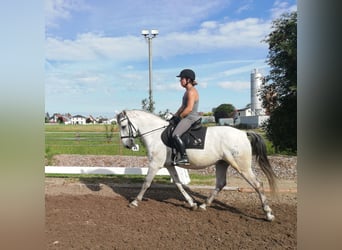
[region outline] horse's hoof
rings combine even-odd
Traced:
[[[136,200],[132,201],[129,205],[130,208],[134,208],[138,207],[138,204]]]
[[[190,208],[194,211],[198,209],[198,208],[197,204],[195,204]]]
[[[206,211],[206,203],[205,205],[204,203],[199,206],[199,207],[201,211]]]
[[[271,214],[267,214],[267,221],[271,221],[270,222],[274,220],[275,218],[275,216]]]

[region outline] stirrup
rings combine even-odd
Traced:
[[[178,160],[175,160],[173,163],[174,166],[179,165],[190,165],[190,163],[188,159],[189,158],[182,158]]]

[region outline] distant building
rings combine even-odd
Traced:
[[[75,125],[82,124],[86,124],[86,122],[87,118],[81,115],[74,115],[76,116],[72,116],[71,120],[71,124]]]
[[[202,124],[211,123],[215,123],[215,117],[213,116],[201,116],[201,120],[202,118],[201,122]]]
[[[58,113],[54,113],[49,119],[49,123],[56,123],[71,124],[71,117],[73,117],[69,114],[65,114],[63,115]]]
[[[238,109],[237,112],[237,116],[241,117],[242,116],[251,116],[252,114],[251,109],[249,106],[248,108]]]
[[[244,125],[249,128],[256,128],[261,126],[263,122],[267,121],[269,118],[265,111],[262,107],[262,103],[261,98],[259,94],[262,84],[264,78],[261,73],[256,69],[254,69],[251,74],[251,104],[245,108],[237,110],[237,116],[234,124],[237,125],[239,124]]]
[[[233,126],[234,124],[234,118],[220,118],[219,121],[219,125],[224,126]]]
[[[95,118],[92,116],[90,114],[88,118],[86,118],[86,122],[87,124],[91,123],[92,124],[96,124],[97,122]]]
[[[95,118],[91,115],[88,116],[76,115],[73,116],[69,113],[63,115],[59,113],[55,113],[50,117],[48,117],[48,113],[46,113],[46,115],[45,120],[49,123],[56,123],[68,125],[70,124],[75,125],[97,124],[115,124],[116,122],[116,117],[109,119],[101,116],[96,118]]]

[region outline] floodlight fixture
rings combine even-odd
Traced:
[[[159,32],[157,31],[159,30],[153,29],[151,30],[151,34],[154,36],[158,35]]]
[[[142,30],[141,33],[141,35],[146,36],[150,33],[149,32],[148,30]]]

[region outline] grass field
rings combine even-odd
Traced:
[[[146,150],[139,139],[136,140],[140,147],[139,152],[134,152],[122,146],[118,129],[116,125],[106,125],[102,124],[88,125],[79,125],[47,124],[45,127],[45,157],[49,160],[55,155],[60,154],[103,155],[125,155],[146,156]],[[259,129],[255,131],[260,133],[265,139],[268,155],[274,154],[274,149],[272,145],[265,137],[263,131]]]
[[[136,140],[141,149],[137,152],[127,149],[122,145],[117,127],[114,125],[62,125],[58,124],[54,125],[45,125],[45,156],[49,161],[54,155],[61,154],[70,154],[93,155],[129,155],[142,156],[146,155],[146,150],[139,139]]]

